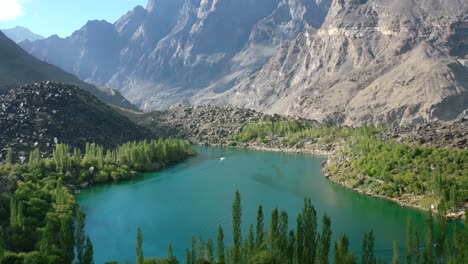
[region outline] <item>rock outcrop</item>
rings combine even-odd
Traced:
[[[17,158],[21,155],[28,157],[30,151],[37,148],[46,153],[50,153],[57,143],[65,143],[75,147],[84,148],[86,143],[95,143],[107,147],[114,147],[129,141],[153,138],[152,132],[135,124],[89,93],[80,89],[76,86],[49,82],[42,82],[11,89],[6,93],[0,96],[0,153],[4,160],[8,148],[11,147],[15,152]]]
[[[449,121],[445,122],[439,121],[434,122],[410,125],[404,125],[385,132],[383,135],[384,139],[399,142],[413,142],[424,145],[444,148],[448,147],[468,150],[468,120],[461,120],[453,122]]]

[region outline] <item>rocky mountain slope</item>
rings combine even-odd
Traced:
[[[103,101],[109,103],[122,107],[134,110],[134,106],[127,101],[121,94],[108,88],[98,88],[82,81],[72,74],[68,73],[57,67],[44,62],[30,55],[2,33],[0,31],[0,94],[9,88],[30,83],[45,81],[47,80],[73,84],[78,86],[83,89],[89,91]]]
[[[16,26],[16,27],[8,29],[1,29],[1,30],[6,36],[12,40],[17,43],[19,43],[26,40],[31,41],[39,40],[44,38],[43,36],[33,33],[32,31],[27,28],[19,26]]]
[[[421,122],[427,120],[445,120],[454,119],[468,107],[468,3],[464,0],[332,0],[150,0],[146,9],[138,6],[114,24],[103,21],[92,21],[66,39],[53,37],[31,43],[23,42],[21,46],[34,55],[78,75],[81,79],[100,85],[114,87],[143,109],[167,108],[176,104],[204,104],[231,105],[252,108],[263,112],[296,115],[336,124],[390,123],[399,124]]]
[[[359,1],[355,0],[338,0],[333,3],[325,22],[318,31],[307,30],[295,40],[282,47],[274,57],[252,78],[239,85],[228,93],[218,96],[227,102],[270,112],[279,112],[298,115],[336,123],[359,124],[370,122],[379,123],[408,123],[434,119],[455,119],[459,113],[468,107],[468,30],[468,2],[461,0],[403,0],[390,2],[382,0]]]
[[[20,43],[22,47],[35,56],[75,74],[83,80],[102,86],[107,86],[118,89],[130,100],[146,110],[165,108],[180,103],[190,103],[192,97],[204,88],[219,94],[230,88],[239,80],[246,78],[256,71],[272,56],[280,45],[294,38],[306,28],[320,27],[328,10],[331,0],[201,0],[150,0],[146,8],[138,6],[113,24],[103,21],[91,21],[67,38],[63,39],[53,36],[44,40]]]
[[[50,153],[56,143],[64,143],[83,148],[86,142],[95,143],[107,147],[112,147],[129,141],[154,137],[149,131],[135,124],[89,93],[80,89],[76,86],[49,82],[44,82],[10,89],[7,93],[0,95],[0,152],[5,159],[7,150],[10,146],[19,155],[27,155],[31,149],[38,148],[42,151]]]

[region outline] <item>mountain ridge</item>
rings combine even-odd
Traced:
[[[247,107],[269,113],[290,114],[334,124],[358,125],[366,123],[387,123],[400,124],[442,119],[454,119],[459,113],[468,108],[467,52],[468,42],[468,4],[461,0],[408,1],[398,0],[388,4],[381,0],[358,1],[354,0],[330,0],[318,1],[297,0],[253,1],[208,0],[204,1],[186,0],[150,0],[146,8],[136,7],[112,25],[107,22],[108,29],[100,37],[108,35],[114,36],[106,52],[117,61],[75,55],[93,53],[103,48],[82,40],[90,40],[88,25],[73,34],[85,31],[79,38],[47,39],[21,45],[33,55],[71,71],[86,81],[115,88],[144,110],[165,109],[180,104],[209,104]],[[77,51],[58,56],[56,45]],[[57,58],[71,57],[63,62]]]
[[[0,58],[3,58],[0,62],[0,93],[14,87],[30,83],[34,83],[48,80],[72,84],[79,86],[79,87],[92,93],[103,101],[122,107],[132,109],[136,108],[126,100],[121,94],[116,92],[111,89],[103,87],[98,88],[82,81],[75,76],[55,66],[42,61],[34,57],[25,51],[0,31]]]
[[[26,27],[16,26],[17,27],[6,29],[1,29],[0,31],[1,31],[8,37],[14,41],[14,42],[19,43],[26,40],[31,41],[39,40],[44,39],[44,37],[40,35],[33,32],[27,28]]]

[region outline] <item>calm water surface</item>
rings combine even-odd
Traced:
[[[144,256],[166,256],[168,242],[173,244],[174,252],[183,263],[186,248],[190,247],[192,234],[201,235],[205,238],[212,238],[216,241],[218,225],[222,225],[225,230],[225,244],[231,244],[232,238],[231,206],[235,191],[240,189],[243,205],[243,232],[247,232],[249,224],[255,224],[258,206],[262,204],[266,215],[265,224],[269,224],[271,211],[276,207],[286,210],[290,216],[289,223],[295,223],[297,214],[302,209],[304,197],[311,198],[320,219],[325,212],[331,216],[334,238],[346,233],[350,239],[352,249],[359,255],[363,233],[373,228],[376,234],[376,254],[381,258],[390,259],[392,255],[392,240],[399,240],[400,247],[405,245],[406,219],[411,216],[414,222],[422,227],[425,215],[417,210],[405,208],[381,199],[374,199],[352,192],[326,180],[321,173],[321,164],[323,158],[302,154],[291,154],[222,148],[198,148],[199,155],[184,162],[160,172],[145,174],[140,180],[118,184],[94,187],[77,196],[78,202],[87,214],[87,231],[94,243],[95,263],[104,263],[111,260],[136,262],[136,236],[137,226],[141,227],[144,237]],[[404,250],[400,249],[400,256],[404,255]]]

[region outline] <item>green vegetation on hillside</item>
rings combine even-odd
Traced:
[[[429,209],[431,204],[439,205],[438,209],[444,211],[449,210],[456,211],[462,209],[463,205],[468,202],[468,150],[422,146],[415,143],[399,143],[382,140],[381,135],[384,128],[364,127],[356,128],[344,127],[310,126],[297,120],[274,122],[269,121],[248,124],[233,138],[240,142],[248,142],[267,143],[274,140],[279,140],[284,146],[302,148],[308,141],[330,149],[333,145],[335,154],[331,155],[330,160],[325,169],[332,179],[351,188],[356,188],[376,195],[404,199],[408,202]]]
[[[72,263],[76,256],[77,264],[88,264],[93,263],[92,258],[93,253],[92,243],[84,232],[84,214],[80,212],[71,191],[83,183],[101,183],[129,179],[138,171],[152,170],[195,154],[194,150],[188,142],[177,140],[156,140],[152,141],[131,142],[111,150],[106,150],[94,144],[88,144],[83,155],[77,147],[72,152],[68,145],[58,144],[55,148],[51,157],[43,158],[39,150],[32,151],[27,162],[21,157],[13,157],[13,151],[8,151],[7,163],[0,165],[0,177],[12,180],[11,193],[0,194],[0,264],[29,264]],[[13,160],[23,160],[23,164],[19,163],[14,164]]]
[[[358,256],[350,250],[350,245],[347,236],[343,234],[337,241],[332,241],[332,228],[330,216],[323,215],[320,229],[317,219],[317,213],[309,198],[305,200],[302,212],[298,214],[296,224],[289,223],[288,214],[275,208],[272,212],[270,225],[266,225],[263,221],[263,207],[259,207],[256,226],[250,225],[247,237],[242,240],[242,208],[240,195],[237,191],[232,207],[233,227],[232,226],[233,238],[230,248],[225,248],[224,229],[219,225],[216,256],[214,254],[213,241],[210,239],[206,241],[201,238],[192,237],[191,248],[186,250],[186,258],[184,263],[193,264],[309,264],[317,263],[322,264],[334,263],[339,264],[354,264],[358,263],[367,264],[386,263],[376,258],[374,245],[376,240],[373,230],[363,234],[361,255]],[[446,219],[437,215],[438,221],[434,221],[432,213],[429,213],[425,226],[425,231],[421,239],[416,229],[409,220],[405,254],[406,264],[466,263],[468,259],[468,219],[464,225],[457,226],[458,230],[452,233],[448,232]],[[138,227],[137,240],[137,264],[172,264],[180,262],[172,255],[172,246],[169,245],[168,258],[145,258],[142,250],[143,240],[142,232]],[[400,263],[398,243],[394,243],[393,263]]]

